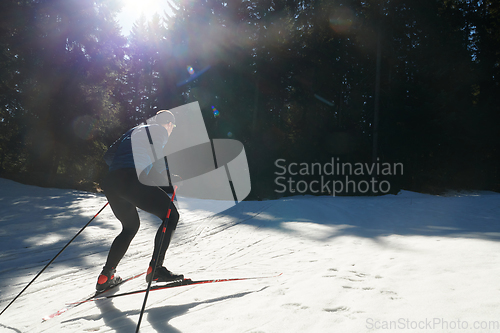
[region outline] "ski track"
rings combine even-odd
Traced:
[[[166,258],[166,267],[193,279],[222,278],[284,274],[277,278],[199,286],[185,286],[180,289],[151,293],[140,332],[322,332],[374,332],[366,325],[367,319],[380,320],[443,318],[449,320],[497,320],[500,307],[496,301],[500,289],[496,280],[500,273],[500,195],[493,193],[470,194],[440,197],[402,191],[399,196],[367,197],[293,197],[273,201],[245,202],[215,216],[202,209],[195,211],[181,210],[181,219]],[[115,299],[85,303],[45,323],[40,323],[41,317],[63,307],[64,303],[80,299],[92,292],[112,240],[120,229],[110,210],[104,210],[96,220],[39,278],[0,318],[0,332],[134,332],[143,297],[136,295]],[[36,188],[0,179],[0,209],[5,212],[0,221],[0,309],[4,307],[105,203],[103,196],[74,191]],[[146,270],[152,252],[154,235],[162,221],[141,211],[141,228],[117,270],[123,278]],[[138,278],[119,287],[114,293],[145,288],[145,279]],[[46,225],[30,228],[28,218],[45,221]],[[450,329],[436,329],[441,332],[455,331]]]

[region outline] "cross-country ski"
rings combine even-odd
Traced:
[[[234,278],[223,278],[219,279],[197,280],[185,279],[178,281],[171,282],[166,284],[152,286],[149,290],[154,291],[169,289],[177,287],[186,286],[192,286],[204,284],[208,284],[226,282],[242,281],[249,280],[260,279],[264,279],[281,276],[281,274],[271,276],[254,277]],[[69,306],[75,305],[79,304],[93,301],[97,301],[119,297],[138,294],[143,293],[147,291],[147,289],[140,289],[111,295],[107,296],[103,296],[97,295],[84,300],[72,303],[68,303]]]
[[[77,302],[67,303],[65,307],[51,314],[47,315],[42,318],[42,321],[46,321],[60,315],[77,306],[88,301],[101,297],[104,294],[119,286],[124,284],[124,283],[132,280],[144,275],[146,273],[141,273],[122,280],[118,283],[110,287],[103,291],[97,291],[90,295]]]

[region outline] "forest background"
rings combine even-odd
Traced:
[[[276,159],[299,163],[329,163],[333,157],[349,163],[403,163],[404,173],[391,178],[391,191],[406,190],[435,193],[448,189],[467,190],[477,189],[500,190],[500,96],[500,2],[493,0],[393,0],[389,1],[323,0],[253,0],[247,1],[193,0],[171,1],[172,14],[160,13],[149,19],[143,17],[136,22],[128,36],[122,34],[116,18],[122,5],[116,0],[1,0],[0,5],[0,176],[31,184],[99,191],[99,183],[107,169],[102,157],[108,146],[126,130],[139,124],[159,111],[198,100],[210,138],[232,138],[244,143],[253,187],[249,199],[267,199],[294,193],[276,194]]]

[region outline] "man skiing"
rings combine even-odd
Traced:
[[[102,187],[113,213],[122,225],[122,231],[113,241],[104,267],[98,278],[96,289],[101,292],[120,282],[121,278],[115,274],[117,265],[125,254],[140,225],[137,207],[156,216],[163,221],[166,217],[170,206],[171,209],[163,242],[160,248],[163,223],[156,233],[153,255],[146,276],[146,281],[166,282],[183,279],[183,275],[174,274],[163,266],[165,254],[179,219],[179,213],[164,188],[148,185],[156,179],[167,179],[164,159],[153,161],[150,154],[152,147],[151,143],[165,145],[175,125],[175,117],[170,111],[162,110],[157,113],[151,124],[137,126],[122,135],[108,150],[104,157],[109,166],[109,170],[102,183]],[[133,133],[137,135],[147,135],[149,141],[141,145],[133,144],[131,138]],[[136,170],[143,170],[139,177]],[[152,274],[154,266],[156,267],[154,277]],[[158,255],[158,262],[154,261]]]

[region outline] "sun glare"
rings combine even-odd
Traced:
[[[128,10],[135,13],[153,14],[155,12],[161,10],[161,9],[159,4],[163,1],[147,0],[125,0],[125,6],[128,7]]]
[[[158,13],[161,17],[165,11],[168,15],[172,13],[170,6],[168,5],[169,1],[165,0],[157,1],[159,0],[122,0],[123,5],[121,13],[118,16],[118,21],[122,28],[122,34],[127,35],[129,34],[134,23],[139,19],[142,14],[144,14],[147,20],[150,20],[155,13]]]

